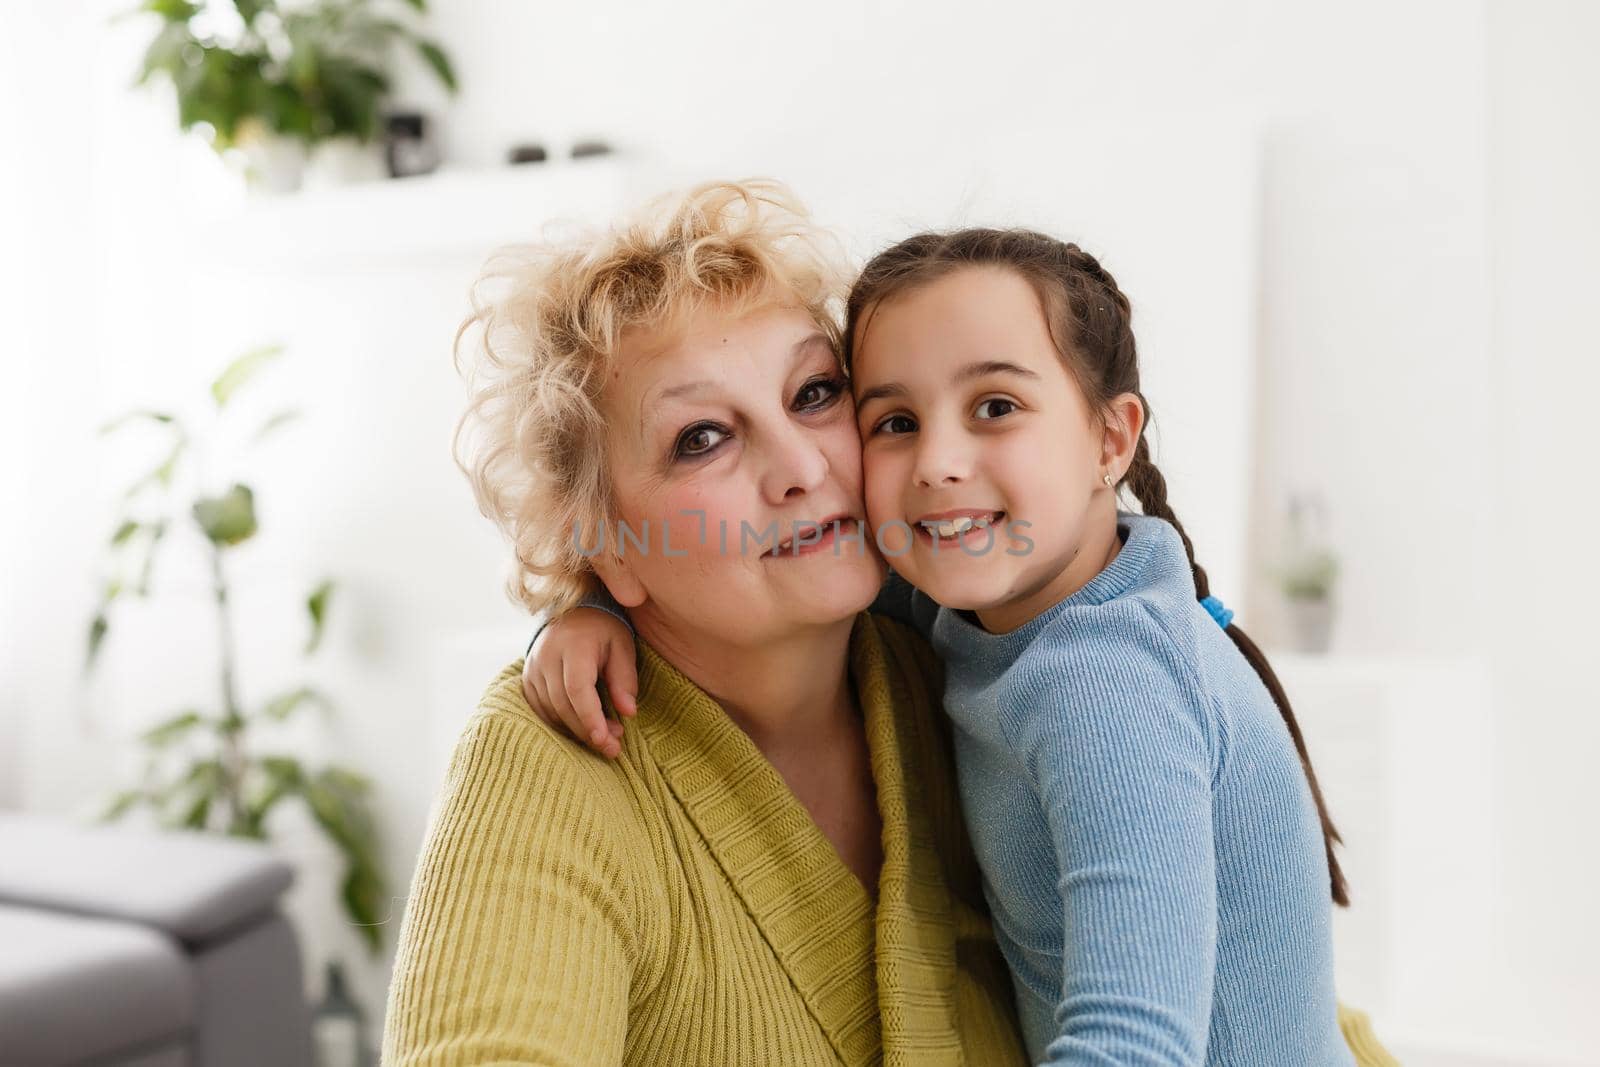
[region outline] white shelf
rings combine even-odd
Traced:
[[[611,219],[622,206],[626,169],[622,159],[609,158],[524,164],[489,170],[444,170],[425,176],[359,183],[273,197],[251,196],[211,224],[216,238],[209,251],[214,264],[225,269],[295,270],[309,268],[373,268],[421,260],[460,259],[479,260],[499,246],[538,239],[550,222],[600,223]]]

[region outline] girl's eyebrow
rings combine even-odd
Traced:
[[[960,384],[993,374],[1007,374],[1037,380],[1041,377],[1032,370],[1012,362],[1000,360],[989,360],[965,364],[951,378],[952,384]],[[858,396],[856,403],[859,409],[874,400],[907,395],[908,389],[900,382],[887,382],[867,388]]]

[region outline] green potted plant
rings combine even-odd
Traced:
[[[282,192],[298,188],[307,154],[316,147],[371,146],[383,131],[383,109],[392,89],[391,67],[395,48],[412,48],[449,92],[457,90],[456,76],[448,56],[437,43],[417,33],[402,16],[406,7],[426,14],[426,0],[312,0],[308,3],[282,4],[274,0],[146,0],[132,14],[158,16],[161,24],[143,57],[136,85],[163,77],[175,88],[180,129],[201,131],[220,154],[244,158],[246,175],[255,187]]]
[[[374,953],[381,948],[386,889],[369,798],[370,785],[360,774],[340,766],[311,767],[273,743],[290,720],[313,708],[330,713],[333,704],[321,690],[302,682],[287,684],[262,700],[248,700],[239,684],[233,603],[227,573],[227,557],[259,532],[252,488],[236,482],[217,493],[196,484],[192,492],[174,487],[186,465],[202,471],[200,439],[175,414],[141,409],[109,422],[101,432],[113,435],[136,423],[157,426],[168,438],[159,463],[124,491],[121,511],[110,539],[110,573],[89,627],[85,671],[93,671],[110,630],[115,602],[128,595],[149,597],[156,551],[182,525],[191,524],[208,564],[218,639],[216,705],[182,710],[139,735],[146,765],[142,781],[112,798],[102,817],[113,820],[137,809],[149,810],[165,826],[265,840],[272,832],[271,818],[282,805],[301,805],[343,859],[340,895],[343,910]],[[282,352],[275,346],[254,350],[233,361],[211,385],[211,398],[220,424],[238,390]],[[308,592],[304,601],[308,631],[302,652],[309,657],[319,649],[335,584],[323,580]],[[283,411],[264,421],[250,439],[257,442],[293,421],[297,412]]]
[[[1335,592],[1339,575],[1339,563],[1335,554],[1326,546],[1320,533],[1322,509],[1316,498],[1295,496],[1289,501],[1288,545],[1284,562],[1277,570],[1277,581],[1287,605],[1291,631],[1296,650],[1313,653],[1326,653],[1331,646],[1336,610]]]

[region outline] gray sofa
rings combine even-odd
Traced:
[[[299,944],[276,902],[293,878],[291,868],[265,846],[208,835],[80,826],[66,821],[0,812],[0,1064],[10,1067],[118,1064],[145,1067],[308,1067],[313,1063],[310,1015],[304,996]]]

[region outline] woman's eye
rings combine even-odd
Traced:
[[[717,427],[709,425],[698,425],[687,430],[680,436],[675,451],[675,456],[692,457],[706,454],[717,446],[726,434]]]
[[[976,414],[979,419],[996,419],[1010,413],[1016,409],[1015,403],[1009,400],[998,398],[992,398],[981,402],[978,406]],[[987,410],[990,414],[983,414]]]
[[[915,420],[905,414],[895,414],[887,417],[879,422],[873,429],[873,433],[883,433],[898,435],[914,432],[916,428]]]
[[[795,408],[802,410],[818,409],[840,396],[844,390],[844,383],[839,379],[819,378],[807,382],[801,388],[795,399]]]

